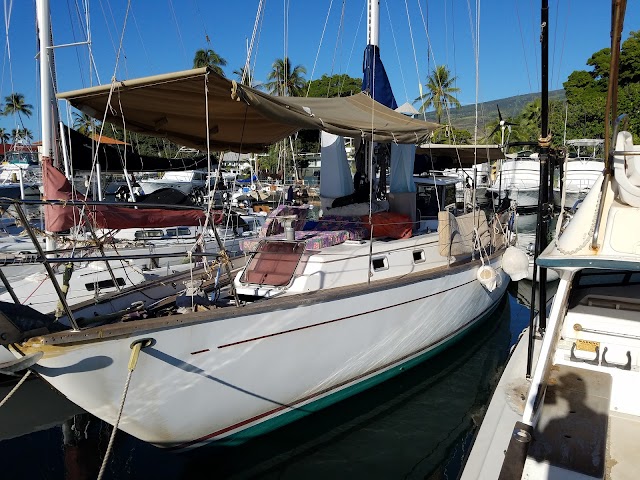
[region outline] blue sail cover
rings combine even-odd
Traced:
[[[364,52],[362,90],[369,93],[372,98],[378,102],[394,110],[398,107],[393,93],[383,64],[380,57],[379,47],[374,45],[367,45]]]

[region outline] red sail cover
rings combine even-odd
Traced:
[[[80,207],[67,207],[59,205],[45,205],[45,227],[48,232],[62,232],[85,222],[87,218],[96,228],[109,229],[140,228],[156,228],[176,226],[196,226],[204,224],[206,216],[206,212],[200,209],[183,209],[177,210],[154,208],[139,208],[108,206],[85,205],[85,218],[81,218]],[[53,166],[49,158],[43,158],[42,164],[44,193],[44,200],[72,200],[72,191],[70,183],[62,173]],[[213,221],[217,224],[222,222],[222,213],[217,211],[213,213]]]

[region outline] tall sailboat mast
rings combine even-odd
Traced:
[[[367,38],[367,44],[370,45],[379,46],[379,0],[368,0],[368,15]]]
[[[40,77],[41,126],[42,144],[42,157],[51,158],[55,166],[56,154],[53,125],[55,120],[55,108],[53,92],[53,86],[51,74],[52,70],[52,60],[53,52],[51,42],[50,7],[50,0],[36,0],[36,6],[39,47]]]

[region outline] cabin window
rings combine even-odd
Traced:
[[[446,206],[451,205],[455,205],[456,203],[456,190],[455,185],[447,185],[445,188],[445,196],[444,205]]]
[[[438,215],[439,207],[437,201],[436,187],[420,185],[417,190],[416,207],[420,212],[422,217],[434,217]]]
[[[185,236],[190,236],[191,232],[189,228],[187,227],[180,227],[176,228],[170,228],[166,230],[166,236],[168,237]]]
[[[161,238],[164,236],[164,232],[161,230],[139,230],[141,231],[136,231],[134,236],[136,240],[150,239],[155,238]]]
[[[97,289],[99,290],[109,288],[113,288],[116,286],[111,278],[106,280],[102,280],[97,282],[87,283],[85,284],[85,288],[89,291],[94,291]],[[126,282],[121,276],[116,279],[118,286],[125,286]]]
[[[377,271],[386,270],[389,268],[387,258],[385,257],[382,257],[378,258],[373,258],[371,262],[372,263],[373,271]]]
[[[414,250],[413,253],[413,259],[414,263],[421,263],[426,261],[424,250]]]

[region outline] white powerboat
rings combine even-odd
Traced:
[[[563,205],[568,209],[573,209],[582,201],[596,180],[601,174],[604,169],[604,158],[603,151],[604,139],[576,139],[567,141],[567,145],[571,148],[567,153],[562,170],[564,178],[560,179],[560,169],[558,169],[554,178],[557,179],[553,191],[555,205],[559,206]],[[564,192],[564,199],[560,187],[561,180]]]
[[[637,456],[636,439],[640,430],[640,409],[636,400],[640,389],[640,328],[639,315],[640,273],[639,230],[635,227],[640,221],[640,145],[634,145],[631,132],[621,131],[613,136],[614,148],[609,149],[606,140],[607,167],[591,187],[580,207],[556,240],[546,248],[537,260],[540,267],[556,269],[560,277],[546,323],[537,322],[524,332],[516,345],[490,403],[463,472],[462,479],[549,479],[558,478],[581,479],[618,479],[635,478],[637,474]],[[618,78],[613,73],[617,67],[623,8],[617,3],[613,9],[611,78]],[[605,139],[609,137],[609,112],[605,114]],[[614,85],[609,85],[609,99],[613,96]]]

